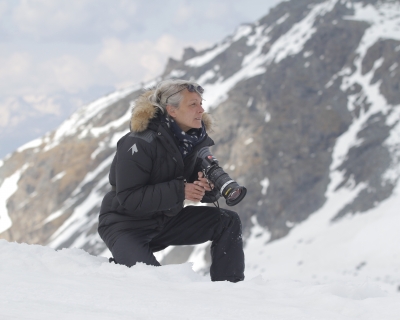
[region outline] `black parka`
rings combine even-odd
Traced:
[[[158,121],[157,109],[147,100],[152,91],[148,91],[138,99],[132,113],[131,124],[131,132],[122,137],[117,144],[117,150],[110,169],[109,179],[111,191],[106,194],[102,202],[99,219],[98,232],[107,245],[111,249],[116,239],[121,235],[134,229],[147,228],[154,229],[161,228],[168,218],[176,215],[182,210],[185,198],[184,181],[191,182],[197,179],[200,169],[200,161],[197,157],[198,150],[206,146],[212,146],[214,143],[208,135],[183,159],[178,149],[177,142],[165,123]],[[219,191],[215,190],[207,193],[201,202],[212,202],[219,198]],[[208,128],[211,122],[208,115],[204,113],[203,118]]]

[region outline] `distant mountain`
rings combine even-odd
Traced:
[[[18,96],[19,95],[0,96],[0,104],[2,111],[0,122],[0,158],[3,158],[14,151],[16,146],[22,145],[55,129],[70,115],[86,102],[96,100],[103,93],[112,91],[110,87],[99,86],[77,93],[57,93],[50,95],[37,94]]]
[[[217,123],[212,136],[216,143],[212,151],[230,176],[249,189],[246,198],[234,208],[242,217],[246,242],[262,240],[264,244],[285,237],[305,221],[320,215],[328,226],[337,226],[350,217],[378,209],[394,196],[400,172],[400,89],[400,5],[398,1],[352,0],[292,0],[280,4],[255,23],[239,26],[235,33],[208,49],[200,52],[187,48],[181,61],[170,59],[163,74],[152,82],[115,92],[82,108],[56,130],[18,149],[0,164],[0,237],[14,241],[47,244],[55,248],[80,247],[93,254],[104,253],[105,246],[97,234],[97,218],[102,197],[109,189],[108,172],[118,139],[127,132],[130,113],[135,98],[146,88],[165,78],[193,79],[205,87],[205,105]],[[169,250],[162,257],[164,263],[182,262],[188,259],[208,260],[203,246]]]

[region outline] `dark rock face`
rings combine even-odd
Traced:
[[[362,187],[358,195],[332,218],[334,222],[348,214],[362,213],[375,206],[391,195],[397,179],[388,179],[385,175],[388,169],[399,162],[399,157],[386,142],[399,122],[391,120],[400,103],[400,41],[389,37],[373,42],[364,53],[357,52],[372,24],[366,19],[351,19],[361,6],[372,5],[375,9],[392,1],[331,1],[293,0],[280,4],[258,22],[241,26],[236,33],[207,50],[200,52],[187,48],[181,61],[170,59],[161,78],[176,77],[195,80],[219,97],[206,96],[205,106],[210,105],[210,112],[215,120],[214,132],[209,133],[217,144],[211,149],[220,164],[231,177],[249,189],[246,198],[233,208],[242,218],[245,238],[249,235],[252,225],[251,218],[256,215],[258,223],[271,233],[271,241],[283,237],[297,224],[305,220],[325,203],[332,170],[342,173],[342,181],[336,186],[336,190],[353,185]],[[106,126],[123,116],[142,89],[138,88],[97,113],[73,135],[65,136],[57,146],[47,151],[45,140],[37,153],[33,148],[14,153],[0,168],[0,183],[26,163],[32,164],[22,174],[18,191],[7,201],[7,208],[14,225],[0,236],[7,239],[32,243],[47,243],[54,240],[54,233],[62,226],[69,232],[53,246],[58,247],[79,246],[96,255],[104,250],[104,245],[97,236],[96,225],[101,196],[108,191],[107,178],[110,158],[114,152],[113,135],[128,129],[128,123],[118,123],[98,135],[89,130]],[[334,151],[340,137],[353,128],[359,128],[345,156],[336,167]],[[164,259],[165,263],[182,262],[190,256],[190,246],[181,250],[174,250]],[[42,222],[60,209],[60,215],[48,222]],[[100,199],[97,204],[87,205],[89,197]],[[371,89],[380,97],[374,102],[370,94]],[[50,182],[62,171],[66,172],[60,179]],[[91,171],[90,180],[81,182]],[[377,101],[383,101],[384,105],[377,105]],[[219,205],[226,206],[222,198]],[[20,206],[27,198],[26,206]]]

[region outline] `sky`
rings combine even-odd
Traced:
[[[240,24],[255,21],[268,13],[270,8],[283,0],[205,0],[200,2],[181,0],[156,0],[152,1],[134,0],[0,0],[0,158],[27,142],[55,128],[80,106],[120,88],[151,79],[161,74],[169,57],[180,59],[185,48],[190,46],[198,50],[211,46],[233,32]]]

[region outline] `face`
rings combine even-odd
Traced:
[[[200,96],[197,92],[190,92],[186,89],[181,92],[182,98],[178,108],[176,108],[170,105],[167,106],[167,111],[169,114],[176,122],[182,130],[186,132],[193,128],[201,128],[202,124],[201,122],[204,111],[202,104],[202,100]]]

